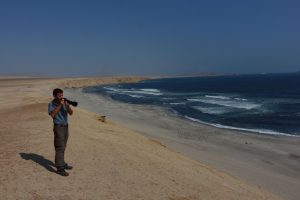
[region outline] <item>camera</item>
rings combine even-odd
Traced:
[[[75,107],[78,105],[78,102],[69,100],[70,99],[64,98],[63,99],[71,105]]]

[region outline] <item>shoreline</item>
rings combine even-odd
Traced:
[[[80,92],[75,95],[73,90],[73,97],[81,101],[85,109],[91,110],[99,114],[105,115],[112,120],[138,132],[148,137],[158,140],[164,145],[173,149],[182,154],[200,162],[214,167],[250,183],[259,186],[285,198],[296,200],[300,194],[297,188],[300,188],[300,175],[299,177],[300,166],[298,156],[298,152],[300,152],[300,139],[297,137],[252,133],[243,131],[224,129],[213,127],[209,125],[202,124],[178,117],[174,114],[165,109],[151,105],[146,105],[127,104],[122,102],[118,102],[107,97],[100,97],[94,94],[86,94],[83,96],[91,101],[85,103],[83,99],[78,99],[81,94]],[[126,109],[126,115],[119,114]],[[277,185],[279,181],[283,185]],[[264,177],[268,177],[266,181]]]
[[[75,87],[79,85],[120,82],[126,79],[115,78],[105,79],[101,78],[82,79],[72,79],[7,80],[0,86],[0,118],[2,122],[0,126],[0,167],[5,170],[0,171],[0,192],[3,198],[8,200],[19,199],[29,200],[34,199],[62,199],[66,200],[73,199],[128,199],[197,200],[203,198],[210,200],[223,199],[249,200],[256,199],[281,199],[275,195],[254,184],[248,183],[204,163],[196,161],[177,152],[173,149],[150,137],[146,137],[141,134],[113,120],[109,117],[106,123],[99,122],[97,114],[81,107],[74,108],[74,114],[70,119],[70,137],[66,154],[66,160],[74,167],[68,178],[58,176],[53,167],[54,150],[53,143],[52,121],[47,113],[47,105],[51,98],[52,89],[71,82]],[[152,126],[143,129],[154,130]],[[126,114],[123,109],[121,114]]]
[[[214,123],[212,123],[206,122],[201,120],[177,113],[177,111],[173,111],[168,113],[172,114],[171,115],[194,122],[199,124],[208,126],[220,129],[232,131],[237,131],[237,132],[249,134],[249,133],[261,135],[261,134],[266,135],[277,136],[296,137],[300,137],[300,135],[291,134],[272,130],[268,129],[252,128],[246,128],[231,126]],[[87,85],[89,86],[71,87],[74,88],[80,88],[82,89],[90,87],[97,86],[98,85]],[[125,104],[129,104],[131,103],[128,103],[112,99],[108,96],[107,99],[117,102],[123,103]],[[105,84],[102,86],[109,86],[114,85],[120,83],[115,83],[111,84]],[[157,106],[167,111],[168,109],[164,107],[160,106]],[[97,94],[103,96],[107,96],[104,94]],[[150,78],[148,79],[157,79],[154,77]],[[138,81],[148,80],[146,79],[142,79]],[[130,104],[132,105],[139,105],[139,104]],[[177,77],[170,77],[173,78],[179,78]],[[71,88],[67,88],[65,89],[69,89]],[[145,104],[141,104],[140,105],[144,105]],[[147,104],[150,105],[152,104]]]
[[[269,130],[257,129],[249,129],[238,127],[228,126],[220,124],[212,124],[196,119],[186,116],[178,116],[184,118],[185,118],[200,124],[205,125],[216,128],[231,131],[236,131],[240,133],[249,134],[264,135],[268,135],[276,137],[276,136],[295,137],[300,137],[300,135],[293,135],[291,134],[274,131]]]
[[[122,99],[125,97],[122,97],[120,101],[126,103],[128,103],[125,101],[130,101],[128,102],[130,105],[133,100],[132,104],[139,104],[139,99],[143,99],[140,101],[142,101],[141,105],[145,104],[144,100],[146,101],[146,104],[153,105],[157,105],[162,107],[167,107],[167,109],[171,109],[178,117],[184,118],[197,123],[208,125],[212,127],[228,130],[237,131],[248,133],[258,134],[273,135],[280,135],[285,136],[300,137],[299,126],[297,130],[296,124],[295,127],[277,126],[279,119],[276,120],[278,121],[270,121],[266,122],[262,125],[261,121],[268,116],[267,118],[271,118],[273,117],[267,115],[263,117],[262,115],[260,121],[258,121],[252,122],[255,124],[247,123],[233,123],[236,121],[232,121],[233,126],[232,124],[231,126],[231,121],[228,121],[226,126],[226,123],[221,122],[226,120],[217,120],[219,119],[217,117],[207,121],[206,122],[207,118],[204,117],[203,119],[195,117],[193,117],[194,112],[190,111],[192,113],[185,113],[180,111],[176,111],[178,107],[173,107],[173,105],[190,103],[188,102],[193,101],[198,101],[202,102],[202,100],[194,99],[190,99],[182,100],[180,101],[185,101],[187,102],[174,103],[171,101],[157,100],[153,99],[154,103],[152,102],[147,102],[150,101],[143,98],[145,97],[140,95],[140,94],[144,94],[144,91],[147,96],[147,92],[150,92],[149,94],[158,95],[163,95],[161,99],[176,99],[176,101],[178,101],[177,99],[172,97],[173,96],[169,96],[168,92],[163,90],[162,88],[163,92],[157,89],[149,89],[150,90],[155,90],[153,91],[146,91],[147,90],[143,91],[137,91],[136,92],[134,88],[126,88],[126,83],[123,87],[128,89],[124,91],[124,92],[128,94],[128,98]],[[113,93],[114,94],[120,90],[120,93],[123,94],[122,90],[122,83],[120,84],[115,84],[109,85],[105,84],[108,88],[104,87],[106,92],[102,91],[103,94],[98,94],[107,96],[106,95],[110,96],[109,94]],[[263,107],[261,108],[264,112],[268,112],[270,113],[273,111],[269,108],[265,108],[267,104],[268,103],[263,103],[259,102],[261,103],[256,103],[255,107]],[[239,106],[237,107],[230,105],[226,105],[226,101],[225,106],[236,108],[239,108]],[[212,104],[223,105],[225,105],[223,104],[218,104],[218,102],[212,102]],[[216,98],[218,98],[214,96],[206,95],[205,96],[212,98],[210,97]],[[149,82],[147,81],[144,83],[149,86],[150,85],[146,83],[150,83],[151,86],[151,81]],[[137,86],[132,85],[131,87],[135,87],[139,88],[141,86],[137,85]],[[235,99],[244,100],[242,101],[247,101],[246,99],[234,98]],[[224,110],[222,114],[228,112],[228,111]],[[230,99],[230,97],[221,97],[223,98]],[[208,113],[209,115],[209,111],[204,111],[204,113]],[[152,77],[151,80],[156,80],[158,79],[156,79]],[[90,87],[85,87],[88,88],[93,88],[93,86],[88,86]],[[292,121],[291,124],[293,123],[297,123],[296,121]],[[133,99],[129,98],[129,96],[135,98]],[[198,110],[197,106],[194,108],[194,109]],[[204,99],[204,102],[209,100]],[[242,105],[241,109],[242,108],[246,109]],[[299,115],[295,113],[293,113],[297,116]],[[224,118],[227,119],[225,115],[224,114]],[[267,126],[271,124],[273,125],[271,126]],[[249,108],[246,107],[247,111]],[[248,115],[253,114],[252,112]],[[278,115],[281,116],[280,112]],[[129,94],[131,93],[135,95],[133,95]],[[246,120],[243,118],[244,122]],[[158,94],[153,94],[153,93],[157,93]],[[169,98],[164,98],[164,97],[168,97]],[[245,117],[246,116],[241,116],[241,117]],[[179,77],[175,77],[173,78],[177,78]],[[143,83],[140,85],[144,85]],[[157,85],[153,87],[157,87]],[[165,104],[169,104],[167,105],[165,106]],[[199,109],[201,110],[201,106]],[[271,109],[275,109],[277,108],[273,108]],[[277,114],[275,115],[273,116],[277,116]],[[248,124],[248,128],[246,128],[247,126]],[[188,108],[190,108],[189,105]],[[160,77],[159,80],[160,82]],[[242,126],[244,125],[245,127]]]

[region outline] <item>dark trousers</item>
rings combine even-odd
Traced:
[[[54,138],[55,156],[55,165],[57,168],[58,169],[62,169],[65,165],[66,164],[64,158],[65,150],[66,148],[69,135],[69,131],[68,126],[54,125],[53,132],[54,130]]]

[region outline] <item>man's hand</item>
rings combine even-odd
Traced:
[[[64,103],[67,108],[71,106],[70,105],[68,101],[64,101]]]
[[[60,104],[63,102],[60,102],[60,103],[50,114],[53,119],[57,114],[61,108],[63,104]]]
[[[72,110],[70,105],[68,101],[65,101],[65,105],[68,113],[71,115],[73,114],[73,110]]]
[[[65,100],[63,99],[61,99],[60,102],[61,105],[64,105],[65,104]]]
[[[71,108],[70,104],[66,101],[63,99],[62,99],[58,102],[60,102],[56,108],[50,113],[51,117],[54,118],[57,114],[63,105],[65,105],[65,106],[67,110],[68,114],[72,115],[73,114],[73,110]]]

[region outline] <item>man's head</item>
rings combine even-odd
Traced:
[[[63,99],[63,90],[59,88],[57,88],[53,90],[53,94],[54,98],[59,100]]]

